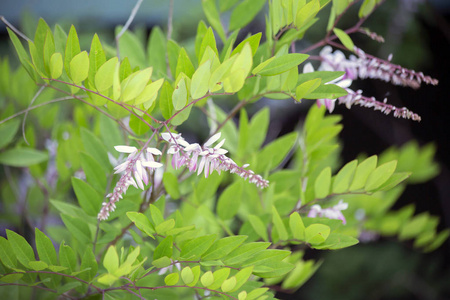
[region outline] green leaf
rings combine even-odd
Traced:
[[[315,79],[309,80],[297,86],[296,91],[296,100],[300,101],[302,99],[309,95],[319,87],[322,81],[319,77]]]
[[[159,234],[164,234],[168,231],[174,228],[175,226],[175,220],[173,219],[169,219],[167,220],[162,222],[155,227],[155,231]]]
[[[201,44],[199,49],[198,56],[198,62],[200,63],[207,48],[209,46],[216,54],[218,57],[218,52],[215,39],[214,34],[211,28],[208,28],[204,36]]]
[[[203,10],[205,14],[208,21],[211,25],[216,31],[223,42],[224,41],[226,40],[226,36],[221,22],[219,13],[217,9],[216,2],[215,0],[203,0],[202,3]]]
[[[179,54],[181,48],[180,47],[175,41],[171,40],[170,39],[167,43],[167,53],[170,70],[171,74],[175,74],[176,72],[177,61]]]
[[[8,240],[18,261],[25,267],[29,267],[29,262],[31,261],[35,261],[35,258],[33,250],[29,243],[25,240],[25,238],[14,232],[10,230],[6,229],[6,232]]]
[[[214,282],[214,277],[212,272],[211,271],[207,271],[201,276],[200,280],[203,286],[206,287],[207,287],[213,284]]]
[[[163,181],[164,187],[165,189],[172,199],[179,199],[180,197],[180,193],[179,189],[178,180],[176,176],[173,173],[165,172],[163,176]]]
[[[88,78],[89,82],[93,85],[95,84],[95,76],[100,67],[106,62],[106,56],[100,41],[97,34],[94,34],[94,36],[92,40],[89,55],[89,71]]]
[[[188,97],[188,93],[186,84],[186,80],[183,76],[179,81],[173,93],[172,97],[172,101],[174,109],[178,111],[185,107],[187,105]]]
[[[118,59],[117,57],[113,57],[104,63],[100,66],[95,74],[94,81],[96,89],[100,92],[102,92],[110,88],[113,84],[114,73],[117,65],[118,63]]]
[[[251,243],[248,243],[241,246],[236,249],[226,256],[223,260],[226,265],[238,265],[247,260],[257,253],[268,248],[269,247],[271,243],[267,242],[255,242]]]
[[[275,206],[272,206],[272,221],[274,225],[274,228],[278,234],[278,238],[281,240],[287,240],[288,238],[288,234],[285,226]]]
[[[42,261],[31,261],[29,262],[29,266],[32,270],[39,271],[43,270],[47,268],[48,268],[48,264]]]
[[[236,284],[235,287],[230,291],[232,292],[236,291],[247,282],[252,274],[253,268],[253,266],[252,266],[241,269],[237,274],[234,275],[234,276],[236,280]]]
[[[370,174],[365,185],[365,190],[367,191],[371,191],[376,189],[382,185],[384,183],[391,177],[395,170],[397,165],[397,161],[392,161],[387,163],[386,163],[379,166]]]
[[[162,86],[164,82],[163,78],[160,79],[146,86],[143,91],[140,95],[135,98],[134,104],[137,105],[144,103],[144,106],[151,106],[156,99],[158,91],[159,91]]]
[[[344,234],[338,233],[331,233],[324,243],[317,245],[313,245],[312,247],[316,249],[323,249],[336,250],[349,247],[354,245],[358,243],[359,241],[355,238]]]
[[[87,182],[98,191],[104,192],[106,190],[107,180],[106,174],[100,164],[90,155],[84,152],[80,152],[80,157],[81,165],[86,176]],[[97,210],[98,204],[93,204]]]
[[[253,35],[252,35],[244,40],[236,46],[236,48],[232,51],[231,56],[236,55],[234,54],[240,53],[244,46],[245,46],[248,42],[252,50],[252,55],[254,56],[258,48],[261,39],[262,33],[258,33]]]
[[[238,56],[233,56],[225,61],[218,67],[217,67],[211,75],[209,81],[209,89],[212,93],[213,92],[215,91],[217,86],[215,86],[222,82],[224,78],[228,77],[230,74],[231,69],[234,63]],[[221,88],[220,84],[219,87],[218,85],[219,89]]]
[[[136,227],[149,236],[153,238],[153,233],[154,231],[153,226],[150,221],[144,214],[136,212],[127,212],[126,214],[129,219],[134,223],[135,223]]]
[[[266,225],[264,223],[258,216],[250,214],[248,217],[248,219],[252,227],[259,236],[265,241],[269,241]]]
[[[89,57],[86,51],[84,51],[74,56],[70,62],[70,76],[72,79],[74,83],[78,84],[80,83],[88,77],[89,73]]]
[[[223,79],[223,87],[225,92],[230,93],[234,93],[239,91],[244,86],[247,76],[250,71],[253,64],[253,60],[251,48],[247,42],[242,50],[238,55],[236,59],[231,68],[229,75]]]
[[[122,83],[122,98],[125,103],[134,99],[143,92],[143,91],[150,79],[153,70],[151,67],[137,72],[129,76],[129,80],[125,79]]]
[[[104,257],[103,261],[103,265],[110,274],[112,274],[118,269],[119,265],[119,257],[117,252],[115,246],[111,245],[108,249]]]
[[[48,160],[48,154],[45,152],[37,150],[30,148],[12,148],[0,153],[0,163],[7,166],[16,167],[26,167],[41,163]]]
[[[268,63],[263,67],[260,70],[258,65],[256,68],[258,72],[253,71],[252,73],[257,74],[264,76],[271,76],[280,74],[289,70],[298,65],[307,59],[309,55],[297,53],[292,53],[279,56],[275,57]],[[266,63],[264,62],[259,65]]]
[[[54,40],[53,35],[50,29],[48,29],[46,34],[45,41],[43,49],[43,56],[44,66],[47,74],[50,73],[50,64],[52,55],[55,53],[55,44]]]
[[[222,284],[221,286],[221,290],[226,293],[229,292],[235,288],[236,286],[237,281],[236,280],[236,276],[235,278],[234,276],[230,278],[225,280]]]
[[[158,259],[165,256],[171,258],[173,253],[173,238],[172,236],[168,236],[162,240],[155,249],[154,253],[153,254],[153,260],[157,260]]]
[[[52,79],[57,79],[62,75],[63,67],[63,62],[61,53],[55,53],[51,56],[50,61],[50,75]]]
[[[179,280],[179,274],[177,273],[172,273],[168,275],[164,278],[165,285],[172,286],[177,284]]]
[[[79,218],[71,216],[65,214],[61,214],[62,221],[63,221],[66,227],[69,231],[75,238],[76,239],[83,244],[86,244],[91,243],[91,232],[88,225],[87,225],[85,221]]]
[[[341,42],[348,50],[353,51],[354,51],[354,47],[355,47],[353,42],[347,33],[346,33],[340,29],[336,28],[334,28],[333,31],[339,39]]]
[[[143,66],[146,64],[146,57],[144,48],[142,43],[140,39],[131,31],[127,30],[122,35],[118,41],[119,47],[119,52],[122,57],[128,57],[130,63],[133,68]],[[117,36],[122,29],[122,26],[117,26],[115,29],[115,35]]]
[[[234,217],[237,213],[239,209],[241,200],[242,189],[242,185],[241,181],[235,181],[232,185],[228,186],[222,193],[219,198],[217,205],[216,212],[220,219],[224,220],[228,220]]]
[[[194,275],[192,270],[188,265],[181,270],[181,276],[182,280],[185,284],[189,284],[193,282],[194,278]]]
[[[249,259],[243,263],[242,267],[253,266],[251,265],[258,266],[263,266],[270,262],[275,262],[279,263],[290,254],[290,251],[285,250],[273,249],[269,249],[267,250],[261,251],[255,254]]]
[[[185,242],[180,246],[181,251],[180,256],[184,258],[189,259],[188,258],[192,260],[197,259],[204,253],[206,252],[216,239],[216,235],[212,233],[212,235],[201,236]]]
[[[361,6],[359,10],[358,15],[359,18],[363,18],[369,15],[373,10],[376,4],[377,0],[365,0]]]
[[[230,273],[230,269],[228,268],[222,268],[213,272],[214,280],[213,284],[207,287],[210,289],[215,290],[221,287],[222,283],[227,279]]]
[[[165,81],[161,89],[159,104],[160,104],[160,109],[163,116],[166,120],[170,118],[172,116],[173,112],[172,95],[174,90],[169,82]]]
[[[70,64],[72,60],[75,56],[81,52],[77,33],[75,28],[72,24],[67,38],[65,51],[64,66],[67,74],[71,74],[70,69]]]
[[[345,165],[338,173],[334,178],[333,183],[332,192],[335,193],[341,193],[346,192],[349,188],[350,183],[352,179],[358,164],[357,160],[353,160]]]
[[[312,245],[315,245],[320,244],[326,241],[330,233],[330,227],[326,225],[322,224],[313,224],[308,226],[305,230],[305,238],[306,242]]]
[[[15,255],[15,253],[10,243],[5,238],[0,236],[0,259],[1,261],[7,268],[12,269],[17,268],[17,259]]]
[[[283,136],[268,144],[263,149],[257,156],[256,163],[257,161],[257,173],[275,169],[283,160],[289,152],[294,146],[296,142],[298,135],[296,132],[292,132]]]
[[[72,177],[72,185],[77,198],[78,202],[81,207],[88,215],[93,216],[97,216],[100,211],[103,199],[103,197],[91,186],[87,183],[80,179]]]
[[[16,51],[19,59],[22,65],[33,80],[36,80],[35,72],[31,64],[30,58],[24,48],[21,42],[13,31],[8,28],[7,29],[8,33]]]
[[[239,236],[231,236],[223,238],[215,242],[202,256],[202,260],[205,261],[212,260],[216,260],[221,258],[227,255],[241,245],[247,238],[247,236],[243,236],[237,235]]]
[[[0,125],[0,136],[2,137],[0,140],[0,149],[1,149],[8,145],[13,139],[15,135],[18,130],[20,123],[21,123],[19,119],[14,119]]]
[[[207,61],[201,65],[199,67],[195,72],[192,77],[190,91],[192,99],[198,99],[204,96],[208,91],[208,86],[211,75],[211,70],[210,72],[211,65],[211,61],[207,60],[209,61]]]
[[[152,264],[154,266],[157,268],[164,268],[169,266],[173,262],[166,256],[164,256],[158,259],[153,261]]]
[[[361,162],[356,169],[354,177],[349,189],[353,191],[353,190],[357,190],[362,188],[364,187],[369,176],[375,169],[377,165],[377,156],[374,155]]]
[[[319,199],[322,199],[329,195],[330,191],[331,179],[331,169],[332,168],[328,167],[324,169],[323,169],[317,178],[314,184],[315,197]]]
[[[165,36],[161,29],[157,26],[152,28],[151,33],[149,37],[147,49],[147,56],[149,65],[153,67],[154,73],[157,77],[161,77],[165,74],[167,70],[166,61],[166,41]]]
[[[264,0],[244,0],[238,5],[234,8],[231,14],[230,19],[229,31],[232,31],[241,28],[245,26],[252,21],[262,8],[263,8],[266,1]]]
[[[436,249],[442,245],[448,238],[450,235],[450,229],[447,228],[439,233],[435,238],[433,242],[424,249],[424,252],[430,252]]]
[[[325,85],[321,85],[313,91],[308,94],[303,96],[304,99],[335,99],[344,96],[348,94],[346,90],[336,85],[332,84],[323,84]]]
[[[35,228],[35,235],[36,247],[39,257],[40,260],[48,264],[49,265],[57,265],[57,256],[56,251],[51,240],[43,233],[37,228]]]
[[[107,151],[104,145],[99,138],[98,138],[90,131],[82,127],[80,130],[82,142],[84,147],[85,151],[95,159],[96,159],[103,168],[105,172],[109,172],[111,167],[107,154]]]
[[[305,238],[305,226],[303,222],[301,217],[298,212],[295,212],[290,215],[289,223],[292,234],[294,239],[300,240],[304,240]]]
[[[82,258],[81,263],[80,269],[83,270],[90,269],[87,271],[83,272],[78,275],[80,278],[89,282],[94,279],[97,274],[98,268],[98,266],[96,258],[91,248],[87,247]]]
[[[0,281],[2,281],[8,283],[13,283],[18,281],[25,275],[22,273],[18,273],[14,274],[8,274],[0,277]]]
[[[61,265],[62,266],[68,269],[63,273],[69,274],[72,274],[75,270],[77,263],[77,259],[75,254],[73,250],[70,246],[64,244],[64,240],[60,245],[59,250],[59,261]]]
[[[321,8],[321,6],[319,0],[312,0],[305,5],[299,8],[296,14],[294,23],[298,30],[299,29],[313,19],[317,14]]]
[[[150,210],[151,216],[153,221],[156,226],[164,222],[164,218],[162,213],[160,209],[156,206],[152,204],[150,204]]]
[[[195,69],[185,49],[181,48],[179,52],[177,63],[175,78],[178,78],[179,74],[182,73],[186,74],[187,77],[191,78],[195,71]]]

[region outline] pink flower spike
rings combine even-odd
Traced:
[[[126,146],[120,145],[118,146],[114,146],[115,150],[122,153],[133,153],[137,151],[137,148],[132,146]]]

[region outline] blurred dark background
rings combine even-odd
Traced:
[[[377,12],[368,19],[364,26],[385,37],[386,43],[380,44],[360,34],[352,36],[356,44],[368,53],[384,58],[393,53],[393,62],[414,70],[423,72],[439,80],[439,86],[422,85],[418,90],[396,86],[376,80],[354,81],[352,89],[363,89],[365,96],[374,96],[378,99],[388,98],[388,102],[398,107],[405,106],[422,116],[422,122],[394,118],[365,108],[354,107],[350,110],[342,106],[336,106],[335,113],[343,115],[344,129],[340,136],[343,143],[343,162],[349,162],[363,152],[368,155],[377,154],[393,145],[400,146],[413,138],[421,144],[434,143],[437,147],[437,160],[442,168],[440,174],[430,182],[409,186],[395,208],[411,203],[416,204],[416,213],[427,211],[442,218],[438,229],[450,227],[450,42],[450,0],[388,0]],[[382,238],[377,242],[362,244],[336,252],[321,252],[316,258],[324,257],[324,262],[318,273],[295,294],[278,294],[281,299],[450,299],[450,241],[445,242],[443,246],[434,252],[426,254],[414,250],[410,244]],[[0,0],[0,15],[32,37],[39,17],[43,17],[51,26],[58,21],[66,30],[71,23],[75,24],[81,36],[82,48],[87,49],[92,32],[97,32],[112,44],[114,27],[125,23],[136,1],[98,0],[94,1],[42,0]],[[174,0],[174,39],[192,45],[198,19],[206,19],[202,13],[200,0]],[[272,105],[271,116],[272,135],[277,135],[293,129],[306,114],[307,105],[295,105],[290,101],[261,100],[258,105]],[[165,29],[170,1],[144,0],[131,29],[146,35],[155,24]],[[297,49],[304,48],[322,38],[326,22],[327,9],[322,16],[323,21],[297,45]],[[0,56],[8,55],[14,60],[5,26],[0,25]],[[242,38],[249,32],[263,31],[264,19],[262,15],[238,35]],[[345,29],[356,23],[357,8],[351,9],[338,27]]]

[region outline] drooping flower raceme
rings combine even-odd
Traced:
[[[392,55],[389,56],[388,60],[383,60],[367,54],[359,48],[355,47],[355,52],[357,56],[351,55],[348,60],[340,50],[333,51],[330,46],[325,46],[320,53],[321,64],[318,71],[343,71],[346,73],[341,77],[326,84],[335,84],[343,88],[347,91],[348,95],[335,99],[319,99],[317,102],[318,106],[325,105],[330,112],[334,110],[336,99],[339,104],[344,104],[350,109],[352,105],[356,104],[365,107],[372,108],[387,114],[393,113],[394,117],[398,117],[420,121],[420,116],[412,112],[405,107],[399,108],[386,103],[388,99],[385,99],[381,102],[372,97],[367,97],[363,95],[361,90],[355,91],[349,88],[353,80],[369,78],[378,79],[396,84],[418,88],[422,82],[434,85],[438,84],[437,80],[425,75],[420,72],[416,72],[391,63]],[[305,73],[314,71],[312,65],[308,64],[303,68]]]
[[[247,179],[261,188],[267,187],[269,182],[253,172],[253,171],[246,169],[249,165],[247,164],[240,167],[230,158],[225,155],[228,151],[221,148],[226,140],[220,141],[216,146],[212,147],[213,144],[218,141],[221,135],[220,132],[214,135],[202,146],[196,143],[190,144],[183,139],[180,134],[176,134],[167,132],[162,134],[162,138],[170,143],[170,146],[167,153],[172,155],[172,166],[176,169],[184,166],[188,168],[190,172],[197,172],[197,176],[203,172],[205,177],[208,177],[215,170],[220,174],[221,171],[227,171],[238,174],[242,178]]]
[[[346,220],[343,214],[342,215],[342,211],[347,209],[349,204],[342,201],[344,200],[340,200],[338,204],[337,204],[332,207],[323,209],[320,205],[316,204],[312,206],[308,214],[308,217],[325,217],[331,219],[337,219],[342,220],[343,224],[346,224]]]
[[[115,167],[115,174],[119,173],[123,174],[114,188],[113,192],[107,195],[106,198],[110,198],[108,202],[103,202],[101,211],[98,215],[98,220],[106,220],[109,216],[110,212],[114,211],[116,207],[115,203],[123,198],[122,194],[126,193],[129,186],[132,185],[137,188],[144,190],[144,184],[147,185],[149,181],[149,175],[148,171],[152,172],[153,170],[162,166],[162,164],[155,161],[153,155],[162,155],[161,151],[155,148],[146,148],[140,151],[135,147],[129,146],[115,146],[116,151],[129,154],[125,161]]]

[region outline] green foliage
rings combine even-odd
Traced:
[[[300,128],[275,138],[271,137],[270,109],[264,107],[250,116],[243,107],[265,97],[273,99],[333,99],[347,95],[346,90],[334,84],[345,72],[318,71],[307,73],[299,72],[299,66],[310,58],[307,54],[289,53],[290,45],[301,39],[327,5],[332,2],[327,36],[353,51],[354,45],[347,32],[335,28],[335,21],[350,5],[351,1],[314,0],[310,1],[269,0],[265,39],[260,32],[246,36],[235,46],[239,31],[253,21],[264,8],[266,0],[202,0],[202,7],[210,28],[201,20],[192,42],[171,40],[158,26],[153,28],[146,43],[138,32],[116,28],[117,44],[115,49],[96,34],[89,38],[89,52],[80,50],[83,39],[72,25],[67,35],[58,24],[53,31],[41,18],[27,52],[16,33],[7,29],[22,67],[12,72],[8,60],[0,60],[0,97],[11,102],[1,103],[0,140],[0,163],[14,170],[1,185],[6,211],[2,216],[19,228],[19,217],[11,213],[14,201],[24,201],[34,224],[40,224],[31,240],[9,229],[0,240],[0,278],[7,286],[0,289],[34,287],[38,298],[119,298],[182,299],[196,297],[243,299],[273,299],[274,293],[266,287],[276,286],[283,291],[299,289],[316,271],[322,262],[303,259],[304,249],[335,250],[353,246],[366,231],[413,241],[413,246],[431,252],[450,236],[449,229],[438,232],[439,219],[426,213],[414,215],[414,207],[408,206],[396,211],[390,210],[408,184],[425,182],[437,174],[440,167],[433,161],[435,146],[420,147],[413,142],[364,159],[354,160],[340,167],[338,135],[342,129],[340,115],[325,116],[325,107],[312,106]],[[210,135],[221,131],[227,154],[219,140],[202,146],[181,139],[168,145],[164,131],[172,138],[185,128],[199,129],[199,137],[205,136],[197,117],[199,111],[207,115]],[[33,122],[23,123],[24,134],[30,143],[27,147],[19,137],[20,119],[9,119],[16,108],[27,109],[33,96],[39,106],[62,97],[73,100],[64,109],[26,110]],[[19,199],[12,187],[22,183],[22,171],[35,180],[24,184],[25,199]],[[359,18],[367,17],[379,2],[365,0],[359,10]],[[234,100],[239,101],[229,114],[220,107]],[[44,151],[42,139],[51,139],[55,144]],[[228,11],[230,17],[227,29],[221,13]],[[112,208],[104,219],[101,211],[109,204]],[[185,149],[198,149],[198,160]],[[270,180],[269,187],[260,184],[264,177]],[[232,118],[239,112],[239,121],[236,125]],[[364,218],[357,218],[357,212],[364,212]],[[49,216],[59,221],[48,222]]]

